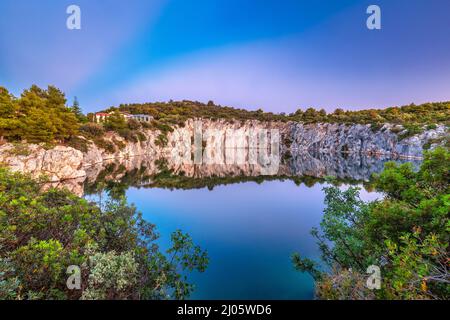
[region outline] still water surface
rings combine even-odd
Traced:
[[[253,169],[247,166],[238,168],[219,167],[173,168],[160,168],[152,162],[136,159],[129,163],[118,164],[95,173],[97,179],[103,179],[102,186],[108,185],[125,192],[129,203],[134,203],[146,220],[156,225],[161,236],[158,241],[162,249],[168,248],[172,231],[179,229],[190,234],[196,244],[207,250],[210,262],[204,273],[191,273],[188,280],[196,286],[191,299],[312,299],[314,295],[314,284],[311,276],[294,271],[290,258],[294,252],[300,252],[305,257],[320,261],[320,255],[315,240],[310,234],[311,229],[319,226],[324,206],[324,193],[322,189],[328,184],[320,178],[331,175],[345,182],[341,187],[346,189],[348,181],[367,180],[372,173],[381,171],[386,160],[359,157],[353,158],[303,156],[292,160],[280,168],[280,177],[255,177]],[[379,194],[361,189],[361,198],[367,201],[379,198]],[[86,188],[87,193],[95,194],[98,182],[93,178]],[[306,175],[308,180],[302,180]]]
[[[191,299],[313,299],[313,282],[311,276],[294,271],[290,258],[292,252],[299,252],[310,258],[319,259],[319,253],[310,232],[311,228],[319,225],[321,219],[323,206],[323,185],[316,183],[313,187],[297,186],[291,181],[268,181],[261,184],[250,182],[217,187],[210,191],[206,188],[193,190],[138,189],[132,188],[127,191],[128,199],[144,214],[144,218],[157,226],[161,234],[161,246],[167,246],[171,231],[178,229],[188,232],[199,245],[208,251],[210,263],[205,273],[193,273],[190,278],[196,287]],[[367,200],[375,198],[377,194],[362,192],[363,198]]]

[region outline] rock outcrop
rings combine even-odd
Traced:
[[[0,147],[0,162],[8,166],[11,170],[30,174],[36,178],[44,174],[51,182],[55,182],[63,180],[83,177],[87,174],[83,169],[83,153],[73,148],[61,146],[57,146],[51,149],[47,150],[42,146],[33,144],[21,145],[6,144]]]
[[[117,148],[116,152],[110,153],[103,149],[98,147],[91,141],[87,141],[87,152],[84,153],[71,147],[65,146],[57,146],[47,150],[43,145],[31,144],[12,144],[8,143],[0,146],[0,162],[10,168],[11,170],[30,174],[35,178],[45,175],[50,182],[57,182],[72,179],[83,178],[87,176],[86,172],[89,168],[106,161],[143,156],[150,156],[162,151],[154,144],[155,136],[155,132],[149,131],[144,133],[146,140],[141,142],[128,142],[116,134],[108,133],[104,140],[112,141],[113,140],[123,145],[123,148]]]
[[[449,135],[448,130],[445,125],[441,125],[433,129],[426,130],[421,133],[404,139],[400,141],[396,144],[396,154],[403,156],[421,158],[423,154],[423,149],[425,144],[430,144],[430,149],[433,149],[440,145],[444,143],[443,137],[448,139]],[[442,142],[436,142],[440,140],[441,138]]]
[[[110,160],[128,158],[147,155],[152,156],[163,151],[155,143],[156,138],[160,132],[148,130],[143,132],[146,141],[134,142],[129,142],[116,134],[110,132],[106,134],[105,139],[107,141],[122,144],[123,148],[117,148],[116,152],[112,153],[108,152],[104,149],[99,147],[89,140],[87,150],[83,155],[83,167],[87,167],[94,166],[99,163]]]
[[[292,137],[293,139],[292,148],[296,150],[305,150],[313,152],[329,153],[333,152],[356,153],[374,154],[391,156],[397,158],[420,159],[423,155],[423,148],[425,144],[434,139],[445,137],[448,133],[444,125],[438,126],[434,129],[426,130],[422,133],[403,139],[399,139],[406,131],[400,126],[395,126],[390,124],[386,124],[377,130],[373,130],[371,125],[364,125],[358,124],[352,125],[324,123],[326,124],[311,124],[305,125],[300,123],[296,123],[292,125]]]
[[[278,153],[292,156],[293,162],[293,172],[303,173],[309,171],[308,166],[314,166],[315,160],[320,157],[305,160],[309,154],[322,154],[325,162],[330,162],[329,158],[339,156],[336,154],[348,154],[357,159],[359,155],[375,155],[393,158],[421,159],[424,145],[429,144],[432,148],[437,146],[439,139],[448,138],[448,129],[443,125],[434,128],[404,139],[399,139],[406,132],[402,127],[387,124],[376,130],[369,125],[356,124],[352,125],[324,123],[320,124],[307,124],[291,122],[262,122],[254,120],[243,121],[213,120],[189,120],[182,126],[177,127],[167,134],[167,146],[161,147],[155,142],[160,134],[159,131],[146,130],[143,134],[146,138],[139,142],[128,142],[116,134],[108,133],[104,138],[122,146],[111,153],[88,141],[87,153],[65,146],[57,146],[48,150],[41,145],[29,144],[21,145],[5,144],[0,146],[0,162],[14,170],[31,174],[35,177],[46,175],[52,183],[70,179],[83,178],[107,161],[114,161],[136,157],[144,157],[152,159],[167,158],[178,158],[182,161],[176,164],[179,170],[183,164],[188,166],[182,170],[188,173],[191,164],[225,165],[235,164],[239,165],[247,163],[250,171],[261,174],[269,174],[253,166],[252,157],[261,157],[253,149],[271,148],[274,153],[273,138],[279,138]],[[340,168],[335,168],[331,165],[324,171],[339,173]],[[267,137],[263,147],[261,137]],[[320,170],[319,162],[315,171]],[[241,152],[244,148],[247,152]]]

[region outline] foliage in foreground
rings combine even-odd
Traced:
[[[297,254],[293,254],[293,263],[298,270],[309,272],[316,280],[317,297],[323,299],[450,299],[450,258],[448,252],[450,225],[449,219],[450,205],[450,152],[442,147],[427,153],[419,171],[415,172],[410,164],[387,163],[382,173],[375,177],[375,186],[384,196],[383,200],[366,203],[359,198],[359,188],[351,187],[344,191],[334,187],[325,188],[325,199],[326,207],[321,225],[321,231],[315,229],[311,232],[317,239],[328,272],[321,271],[317,263]],[[366,270],[371,264],[381,267],[381,290],[369,290],[366,285]]]
[[[178,230],[172,234],[172,246],[164,254],[155,242],[158,238],[154,225],[147,223],[133,206],[128,206],[124,200],[107,202],[99,205],[78,197],[65,190],[52,189],[42,192],[40,184],[23,175],[0,168],[0,299],[166,299],[171,298],[182,299],[188,297],[194,288],[187,280],[187,274],[191,271],[204,271],[208,263],[207,254],[193,243],[189,236]],[[81,290],[69,290],[66,284],[69,277],[66,270],[72,265],[81,267]]]

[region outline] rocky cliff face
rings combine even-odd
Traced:
[[[402,158],[418,159],[423,156],[423,146],[430,141],[446,136],[449,133],[444,125],[439,126],[435,129],[427,130],[420,134],[401,140],[399,138],[405,131],[401,126],[397,126],[386,124],[378,130],[374,131],[370,125],[363,125],[357,124],[353,125],[337,124],[310,124],[306,125],[299,123],[293,123],[291,126],[291,135],[293,139],[292,148],[298,150],[328,153],[331,152],[340,152],[374,154],[385,155]]]
[[[112,133],[107,133],[104,140],[110,141],[114,141],[117,143],[123,144],[124,148],[117,148],[116,152],[110,153],[103,149],[97,146],[92,142],[88,142],[88,151],[83,154],[83,168],[94,166],[99,163],[109,160],[120,159],[146,155],[151,156],[156,156],[156,154],[161,153],[162,149],[155,144],[156,137],[158,136],[159,132],[150,130],[143,132],[146,141],[136,142],[128,142],[124,139],[116,134]]]
[[[279,171],[278,167],[268,171],[261,170],[257,162],[273,162],[274,156],[290,154],[294,162],[289,170],[294,172],[303,173],[309,171],[308,166],[314,166],[315,161],[310,161],[309,154],[323,154],[322,158],[338,157],[342,153],[348,154],[356,159],[360,155],[382,155],[389,158],[398,158],[421,159],[424,144],[449,136],[445,126],[439,126],[435,129],[427,130],[420,134],[401,140],[402,128],[387,124],[377,130],[373,130],[370,125],[318,124],[307,124],[288,122],[265,123],[257,121],[234,121],[188,120],[185,124],[167,135],[168,141],[167,146],[161,148],[155,142],[160,132],[149,130],[145,132],[145,141],[134,143],[126,141],[115,134],[107,133],[106,140],[117,141],[123,146],[114,153],[109,153],[89,141],[88,151],[83,153],[70,147],[60,146],[47,150],[38,145],[18,145],[6,144],[0,146],[0,162],[5,164],[15,171],[30,173],[34,176],[47,175],[52,182],[85,177],[102,163],[144,156],[149,159],[170,158],[173,167],[186,172],[190,172],[192,166],[201,164],[210,166],[243,165],[256,174],[275,174]],[[326,172],[337,172],[341,169],[328,166]],[[270,149],[266,156],[262,149]],[[279,145],[273,143],[279,140]],[[437,144],[431,144],[432,149]]]
[[[109,153],[103,149],[98,147],[92,142],[88,142],[88,152],[84,153],[71,147],[63,146],[57,146],[51,149],[45,149],[43,145],[29,144],[23,144],[17,145],[8,143],[0,146],[0,162],[8,166],[11,170],[30,174],[36,178],[42,175],[46,176],[50,182],[56,182],[70,179],[83,178],[87,176],[86,170],[91,167],[109,160],[115,160],[140,156],[152,156],[161,151],[155,144],[156,132],[149,131],[144,133],[146,137],[146,141],[134,143],[128,142],[115,134],[108,133],[105,139],[110,141],[115,140],[116,142],[123,143],[123,148],[119,149],[114,153]]]
[[[68,179],[72,179],[86,176],[85,172],[82,168],[83,162],[83,152],[62,146],[56,146],[55,148],[48,150],[39,145],[24,145],[18,146],[10,144],[6,144],[0,147],[0,162],[11,168],[11,170],[30,174],[36,178],[42,175],[46,175],[49,180],[53,182]]]

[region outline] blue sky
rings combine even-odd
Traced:
[[[190,99],[252,109],[262,108],[274,112],[290,112],[311,106],[331,111],[336,108],[355,109],[437,101],[450,100],[450,0],[324,0],[320,1],[284,0],[130,0],[126,1],[112,0],[97,1],[87,0],[1,0],[0,5],[0,83],[17,95],[33,83],[42,86],[53,84],[65,91],[69,99],[77,96],[85,113],[121,103]],[[371,31],[366,28],[366,8],[371,4],[378,4],[382,11],[382,30]],[[66,7],[71,4],[80,5],[82,14],[82,30],[66,29]]]

